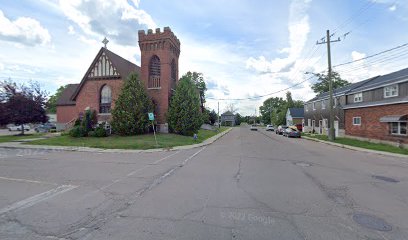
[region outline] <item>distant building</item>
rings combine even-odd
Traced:
[[[286,115],[286,124],[287,126],[301,124],[303,123],[304,115],[304,108],[288,108]]]
[[[228,111],[222,114],[221,115],[221,125],[228,126],[235,126],[235,115],[230,111]]]

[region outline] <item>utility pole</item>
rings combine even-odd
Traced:
[[[328,66],[329,89],[329,106],[330,110],[329,125],[330,125],[329,130],[329,141],[334,141],[335,139],[334,119],[333,98],[333,84],[332,77],[331,58],[331,54],[330,43],[335,42],[340,42],[340,37],[336,40],[330,40],[331,36],[329,30],[327,30],[326,35],[326,40],[322,39],[322,41],[320,42],[316,42],[316,44],[327,44]]]
[[[218,102],[218,109],[217,120],[218,126],[220,129],[220,121],[219,108],[219,100]]]

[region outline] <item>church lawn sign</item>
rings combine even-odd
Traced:
[[[120,136],[114,135],[103,138],[89,137],[75,138],[65,135],[51,138],[32,141],[23,144],[38,145],[60,146],[81,147],[86,147],[108,149],[134,149],[143,150],[161,148],[172,148],[172,147],[189,145],[201,143],[207,139],[216,135],[228,129],[227,127],[222,127],[216,131],[200,129],[197,135],[196,141],[192,136],[185,136],[174,134],[157,134],[158,143],[157,145],[153,134],[149,134],[130,136]]]

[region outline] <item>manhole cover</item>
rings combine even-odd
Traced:
[[[396,183],[400,181],[397,180],[389,177],[381,176],[373,175],[373,178],[384,181],[389,182]]]
[[[312,165],[310,163],[302,162],[299,162],[295,163],[295,165],[303,167],[309,167]]]
[[[380,231],[390,231],[392,230],[392,226],[390,225],[384,220],[375,216],[370,215],[362,213],[357,213],[353,215],[353,220],[360,225],[364,227]]]

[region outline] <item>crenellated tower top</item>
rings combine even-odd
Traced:
[[[154,33],[152,29],[148,29],[146,34],[145,30],[139,30],[138,32],[139,42],[139,46],[141,51],[163,50],[165,49],[170,50],[178,57],[180,53],[180,41],[171,30],[170,27],[164,27],[163,33],[160,28],[156,28]]]

